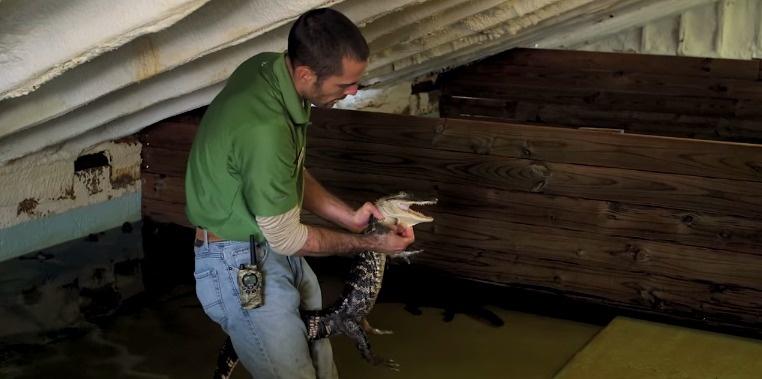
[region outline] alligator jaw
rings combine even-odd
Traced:
[[[419,206],[432,205],[437,203],[437,199],[425,200],[413,200],[406,192],[401,192],[395,195],[384,197],[374,202],[385,218],[380,222],[386,225],[391,225],[395,224],[410,227],[420,223],[432,222],[433,218],[418,212],[410,208],[412,206]]]

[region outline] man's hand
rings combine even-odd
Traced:
[[[405,227],[398,225],[393,230],[388,233],[377,236],[377,245],[374,249],[375,252],[391,255],[395,255],[404,251],[415,239],[414,232],[412,227]]]
[[[374,204],[370,202],[366,202],[361,207],[354,211],[346,226],[347,229],[355,233],[361,232],[367,228],[370,217],[372,215],[379,220],[384,219],[383,215]]]

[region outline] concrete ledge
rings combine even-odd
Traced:
[[[108,201],[78,208],[59,214],[53,215],[19,224],[0,230],[0,261],[11,259],[27,253],[59,244],[74,239],[121,226],[125,222],[133,222],[141,219],[141,192],[134,192]]]

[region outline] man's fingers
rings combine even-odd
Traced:
[[[363,206],[370,211],[376,219],[381,220],[385,219],[383,215],[373,203],[367,202]]]

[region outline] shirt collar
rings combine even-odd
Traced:
[[[291,119],[294,124],[304,124],[308,123],[310,116],[310,106],[309,102],[301,98],[296,91],[293,80],[288,70],[285,59],[287,53],[281,53],[273,63],[273,72],[277,81],[287,110]]]

